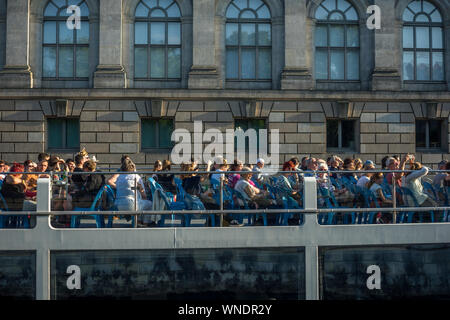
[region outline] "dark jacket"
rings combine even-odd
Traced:
[[[100,189],[104,185],[102,175],[93,174],[91,175],[85,175],[86,179],[80,186],[79,190],[75,193],[72,197],[73,208],[79,207],[80,208],[89,208],[92,204]]]
[[[9,211],[22,211],[23,207],[23,203],[25,198],[25,185],[21,183],[17,184],[12,184],[4,182],[2,186],[1,193],[5,200],[8,207]],[[3,203],[2,206],[3,208]]]

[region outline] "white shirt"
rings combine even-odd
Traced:
[[[357,182],[357,186],[363,188],[364,188],[368,185],[366,184],[371,180],[365,175],[361,176]]]

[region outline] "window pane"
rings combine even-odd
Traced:
[[[328,41],[327,36],[328,30],[327,26],[322,25],[318,25],[315,30],[315,45],[321,47],[325,47],[328,45]]]
[[[428,52],[417,52],[416,54],[417,60],[417,64],[416,62],[417,68],[417,80],[430,80],[430,56]]]
[[[328,79],[328,51],[325,49],[318,49],[316,50],[315,61],[315,69],[316,79]]]
[[[226,44],[229,45],[238,45],[238,24],[227,23],[226,26]]]
[[[180,70],[181,64],[181,49],[179,48],[168,48],[168,78],[180,78],[181,76],[181,68]]]
[[[47,123],[48,127],[47,133],[48,137],[48,147],[52,149],[64,148],[63,147],[63,119],[48,119]]]
[[[329,13],[325,9],[320,6],[319,6],[316,11],[315,15],[315,19],[322,20],[326,20],[328,16]]]
[[[359,27],[357,26],[347,26],[347,46],[350,47],[359,47]]]
[[[135,44],[147,44],[148,42],[148,24],[145,22],[136,22],[135,25]]]
[[[421,1],[417,0],[412,2],[408,5],[409,10],[410,8],[412,12],[417,13],[421,11]]]
[[[330,78],[333,80],[343,80],[344,78],[344,54],[343,50],[331,50],[330,65]]]
[[[355,121],[351,121],[343,120],[342,123],[342,147],[344,148],[348,148],[354,150],[355,150],[356,145],[355,140]]]
[[[433,27],[432,30],[432,47],[435,49],[442,49],[443,47],[443,35],[442,28],[438,27]]]
[[[170,5],[172,4],[173,0],[159,0],[159,6],[165,9]]]
[[[230,4],[227,10],[226,17],[229,18],[238,18],[239,14],[239,10],[233,5]]]
[[[151,63],[151,78],[161,78],[165,77],[165,49],[163,48],[151,48],[151,55],[150,59]]]
[[[80,12],[81,10],[80,15],[83,17],[88,17],[89,15],[89,10],[85,2],[83,2],[80,6]]]
[[[431,15],[432,22],[442,22],[442,18],[441,15],[437,9],[436,11],[434,11]]]
[[[178,5],[177,5],[175,1],[167,10],[167,13],[168,17],[180,17],[181,15]]]
[[[258,69],[259,79],[271,79],[271,65],[272,67],[271,58],[271,49],[261,49],[259,50]]]
[[[259,24],[258,27],[258,39],[259,45],[266,46],[270,46],[271,44],[271,25],[269,24]]]
[[[332,11],[336,9],[336,1],[334,0],[324,0],[321,5],[330,11]]]
[[[429,135],[430,139],[429,146],[431,148],[441,148],[441,121],[437,120],[430,120],[429,123],[429,131],[430,129]]]
[[[347,80],[359,80],[359,51],[354,50],[351,50],[347,51],[347,62],[346,64]]]
[[[422,120],[416,120],[416,148],[425,148],[426,146],[426,121]]]
[[[67,26],[65,22],[59,22],[59,42],[62,44],[72,44],[74,41],[74,30],[71,30],[67,28]]]
[[[157,0],[143,0],[146,5],[150,8],[153,8],[157,6]]]
[[[177,45],[181,44],[181,24],[179,23],[168,23],[168,44],[171,45]]]
[[[424,14],[420,14],[416,17],[415,21],[418,22],[430,22],[429,18],[425,15]]]
[[[241,67],[242,79],[255,79],[256,75],[255,74],[255,50],[253,49],[242,49],[241,54]]]
[[[338,142],[338,120],[327,120],[327,147],[330,148],[337,148],[339,147]]]
[[[259,20],[260,19],[270,19],[271,17],[270,11],[269,10],[267,6],[262,6],[257,12]]]
[[[414,53],[412,52],[404,52],[403,55],[403,79],[406,80],[414,80]]]
[[[58,9],[51,3],[49,3],[46,8],[44,14],[44,16],[49,16],[53,17],[57,15],[57,13]]]
[[[251,11],[247,10],[243,12],[242,11],[240,18],[243,19],[256,19],[256,17],[254,13]]]
[[[403,14],[403,21],[412,22],[414,17],[414,15],[409,9],[405,9],[404,13]]]
[[[77,38],[77,43],[80,44],[89,44],[89,31],[90,25],[89,27],[89,22],[84,21],[82,22],[81,23],[81,28],[76,30]]]
[[[344,45],[344,26],[340,26],[330,25],[330,46],[334,46],[343,47]]]
[[[255,24],[241,24],[241,45],[255,45]]]
[[[80,77],[81,78],[85,77],[89,77],[89,48],[85,47],[79,47],[77,48],[76,49],[76,77]]]
[[[344,16],[341,13],[335,12],[330,15],[329,20],[333,20],[337,21],[341,20],[345,20]]]
[[[152,23],[151,24],[151,44],[165,44],[165,23],[154,22]]]
[[[148,17],[149,11],[149,10],[146,6],[141,3],[137,6],[135,14],[136,17]]]
[[[174,129],[173,126],[173,122],[172,120],[162,119],[163,120],[159,120],[159,148],[170,148],[172,145],[171,136]]]
[[[79,136],[80,128],[79,119],[67,119],[66,122],[66,148],[71,149],[78,149],[79,147]]]
[[[56,48],[54,47],[44,47],[43,50],[43,77],[56,77]]]
[[[165,13],[163,11],[159,9],[156,9],[151,12],[151,17],[159,18],[163,18],[166,17]]]
[[[156,131],[157,127],[156,122],[155,120],[142,120],[142,134],[141,138],[142,144],[142,148],[156,148],[157,146],[157,136]]]
[[[354,21],[358,20],[358,15],[355,9],[353,7],[351,8],[345,13],[346,17],[347,20]]]
[[[238,50],[236,49],[227,49],[226,58],[226,77],[229,79],[237,79],[238,77]]]
[[[56,42],[56,22],[53,21],[49,22],[44,22],[44,44],[55,44]]]
[[[348,1],[342,0],[338,0],[338,7],[337,5],[338,10],[344,11],[344,12],[350,7],[350,3],[346,2]]]
[[[263,5],[265,4],[260,0],[250,0],[249,3],[249,7],[255,10],[259,8],[262,4]]]
[[[148,65],[147,48],[135,48],[135,77],[138,78],[147,78],[148,76]]]
[[[404,27],[403,30],[403,48],[414,48],[414,42],[413,27]]]
[[[433,64],[433,68],[432,73],[433,71],[433,79],[431,80],[439,81],[443,81],[444,79],[444,70],[443,53],[441,52],[433,52],[432,54]]]
[[[430,13],[435,9],[435,6],[431,4],[431,3],[427,1],[423,1],[423,10],[424,12],[429,14]]]
[[[73,47],[60,47],[59,50],[59,61],[58,65],[59,77],[74,77],[73,70],[74,56],[74,52]]]
[[[416,27],[416,48],[429,48],[430,44],[429,33],[429,28],[427,27]]]

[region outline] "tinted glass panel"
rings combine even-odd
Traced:
[[[200,249],[178,250],[89,251],[79,252],[52,252],[50,266],[51,300],[98,298],[127,299],[180,300],[290,300],[305,299],[305,260],[303,248],[255,248],[250,249]],[[82,271],[81,290],[67,290],[67,267],[71,265],[78,265]]]
[[[238,45],[238,24],[231,23],[227,23],[226,26],[226,44],[229,45]]]
[[[168,44],[171,45],[177,45],[181,44],[181,24],[179,23],[168,23]]]
[[[77,48],[76,49],[76,77],[80,77],[81,78],[85,77],[89,77],[89,49],[86,47],[79,47]]]
[[[328,51],[325,49],[316,49],[315,64],[315,69],[316,79],[327,79],[328,77]]]
[[[404,52],[403,55],[403,79],[406,80],[414,80],[414,53],[412,52]]]
[[[157,125],[156,120],[151,120],[145,119],[147,120],[142,120],[142,135],[141,139],[142,143],[142,148],[157,148]]]
[[[331,79],[334,80],[343,80],[344,78],[344,51],[342,50],[331,50],[330,65]]]
[[[159,23],[151,23],[151,44],[165,44],[165,23],[161,23],[157,22]]]
[[[430,35],[429,33],[430,31],[428,27],[416,27],[416,47],[419,48],[429,48],[430,46]]]
[[[161,119],[160,121],[159,119],[159,147],[162,148],[168,148],[172,146],[171,136],[174,129],[172,120],[165,119]]]
[[[351,50],[347,51],[347,61],[346,65],[347,79],[350,80],[358,80],[359,78],[359,51],[354,51]]]
[[[422,120],[416,120],[416,147],[419,148],[425,148],[426,146],[426,121]]]
[[[163,48],[152,48],[150,49],[151,53],[151,59],[150,57],[151,65],[151,77],[154,78],[163,78],[165,75],[165,49]]]
[[[271,60],[271,49],[261,49],[259,50],[258,71],[259,75],[259,79],[271,79],[271,65],[272,67]]]
[[[357,26],[347,26],[347,46],[350,47],[359,47],[359,27]]]
[[[148,65],[147,48],[135,48],[135,77],[138,78],[147,78],[148,72],[148,68],[147,70]]]
[[[148,42],[148,23],[144,22],[136,22],[135,25],[135,44],[147,44]]]
[[[433,79],[431,80],[439,81],[443,81],[444,79],[444,68],[443,53],[441,52],[433,52],[432,56],[433,60],[432,65],[433,63]]]
[[[327,39],[328,30],[327,26],[319,25],[315,28],[315,45],[317,46],[326,47],[328,44],[328,37]]]
[[[417,52],[416,54],[417,64],[416,62],[417,68],[417,80],[430,80],[430,56],[429,52]]]
[[[64,120],[62,119],[48,119],[47,123],[48,127],[48,147],[54,149],[60,149],[64,147],[65,138],[63,134],[64,134]]]
[[[74,76],[73,72],[74,64],[74,51],[73,47],[60,47],[59,50],[59,59],[58,64],[59,77],[72,77]]]
[[[255,50],[253,49],[242,49],[241,52],[241,70],[242,78],[245,79],[255,79],[256,76],[255,71],[256,73],[255,66]]]
[[[338,148],[339,146],[338,141],[339,131],[338,129],[339,125],[339,121],[337,120],[327,120],[327,147],[330,148]]]
[[[404,27],[403,30],[403,48],[414,48],[414,28],[412,27]]]
[[[181,76],[181,69],[180,71],[181,63],[181,49],[179,48],[168,48],[168,78],[180,78]]]
[[[36,256],[34,252],[13,252],[10,251],[6,252],[0,252],[0,299],[23,299],[32,300],[36,299]]]
[[[255,24],[241,24],[241,45],[255,45]]]
[[[349,120],[350,121],[344,120],[342,122],[342,147],[344,148],[348,148],[354,150],[355,150],[356,145],[355,140],[355,121]]]
[[[226,70],[227,78],[231,79],[235,79],[238,78],[238,69],[239,65],[238,60],[238,50],[236,49],[227,49],[226,58]]]
[[[271,44],[271,25],[269,24],[259,24],[258,27],[258,39],[259,45],[264,46],[270,46]]]
[[[44,39],[43,43],[46,44],[55,44],[56,42],[56,22],[52,21],[46,21],[48,22],[44,22]]]
[[[44,47],[43,50],[43,77],[56,77],[56,48],[54,47]]]
[[[74,30],[76,29],[72,30],[68,29],[66,23],[64,22],[59,22],[59,43],[64,44],[70,44],[74,43]]]
[[[89,23],[84,21],[82,21],[80,27],[81,25],[81,28],[76,30],[77,38],[77,43],[80,44],[88,44],[89,42]]]
[[[441,121],[437,120],[430,120],[429,123],[429,128],[430,132],[429,134],[430,138],[430,142],[429,147],[432,148],[441,148],[441,128],[442,124]]]
[[[330,46],[344,47],[344,26],[340,26],[332,25],[330,27]]]
[[[442,28],[437,27],[433,27],[432,30],[432,48],[435,49],[442,49],[443,47],[443,35]]]
[[[76,149],[79,148],[79,137],[80,127],[79,120],[77,119],[66,119],[66,148],[72,149]]]

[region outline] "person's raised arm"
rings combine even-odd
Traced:
[[[119,176],[119,174],[115,174],[107,180],[107,184],[115,188],[116,188],[116,182]]]

